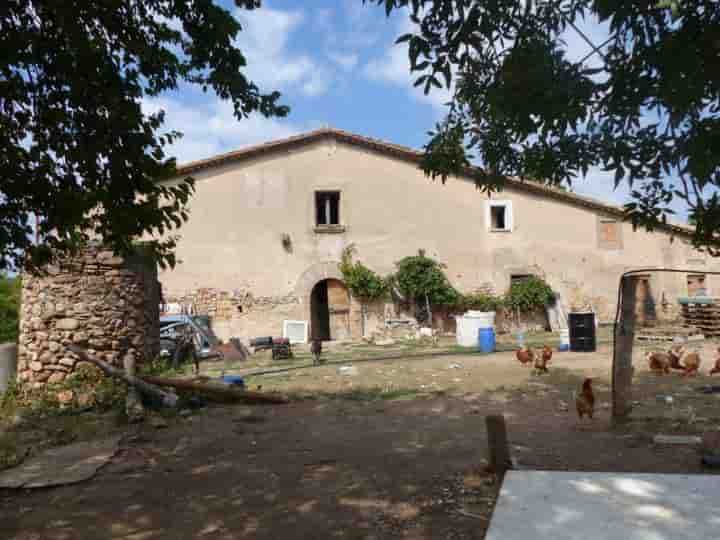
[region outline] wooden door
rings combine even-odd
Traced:
[[[342,340],[350,338],[350,296],[348,290],[340,280],[329,279],[327,283],[328,307],[329,315],[330,337],[333,340]]]

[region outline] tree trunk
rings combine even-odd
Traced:
[[[362,301],[361,304],[361,335],[363,338],[366,337],[366,314],[367,310],[366,301]]]
[[[492,415],[486,417],[486,426],[488,439],[489,459],[489,464],[490,470],[502,480],[507,470],[512,468],[512,463],[507,436],[506,424],[503,415]]]
[[[144,411],[140,395],[136,388],[131,385],[128,388],[125,403],[126,414],[130,423],[141,422],[144,416]],[[129,377],[135,377],[135,355],[129,352],[124,355],[123,360],[125,374]]]
[[[433,320],[431,308],[428,295],[426,294],[425,293],[426,309],[428,315],[428,319],[429,327],[433,329]]]
[[[144,376],[144,381],[160,386],[170,387],[180,390],[191,391],[200,394],[210,401],[225,403],[234,403],[239,402],[255,404],[287,404],[289,401],[286,397],[279,395],[266,394],[249,391],[225,383],[209,381],[196,382],[192,380],[182,379],[173,379],[161,377],[149,376]]]
[[[156,387],[133,375],[130,375],[104,361],[91,356],[81,347],[75,345],[71,345],[67,348],[78,356],[80,360],[91,363],[99,367],[105,374],[121,379],[131,386],[135,387],[142,393],[160,400],[164,406],[175,407],[179,398],[174,394],[163,392],[160,388]]]
[[[615,333],[615,345],[613,361],[612,383],[613,413],[614,420],[621,421],[629,416],[632,408],[632,384],[633,372],[632,359],[635,325],[637,278],[629,276],[621,279],[621,315],[620,320],[616,322]]]

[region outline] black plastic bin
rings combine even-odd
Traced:
[[[568,321],[570,345],[570,350],[576,352],[595,352],[597,347],[596,338],[596,334],[595,313],[568,313]]]

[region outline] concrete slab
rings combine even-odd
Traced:
[[[487,535],[485,540],[528,540],[542,538],[550,540],[643,540],[720,539],[720,478],[710,475],[680,475],[523,471],[510,471],[506,475]]]
[[[37,488],[76,483],[90,478],[95,475],[98,469],[108,462],[117,452],[120,436],[102,440],[77,443],[48,450],[32,458],[13,468],[0,473],[0,488]]]

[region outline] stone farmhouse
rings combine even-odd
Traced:
[[[338,265],[343,249],[353,243],[359,260],[382,275],[394,271],[396,261],[421,249],[446,265],[446,274],[459,291],[490,290],[503,293],[514,279],[540,275],[558,292],[565,309],[594,309],[602,323],[614,320],[618,280],[623,271],[647,267],[690,268],[690,274],[649,273],[639,284],[637,313],[641,319],[673,318],[677,313],[677,298],[702,288],[712,289],[711,279],[702,273],[720,268],[717,262],[689,246],[685,228],[670,225],[652,233],[631,228],[618,207],[536,183],[510,180],[504,190],[489,197],[477,190],[471,178],[449,178],[446,184],[428,179],[418,167],[421,154],[415,150],[339,130],[327,128],[186,164],[178,172],[196,178],[196,193],[191,202],[189,221],[183,226],[177,252],[179,262],[175,269],[159,273],[165,301],[210,316],[219,338],[282,335],[284,321],[308,321],[311,335],[330,340],[361,337],[361,307],[344,286]],[[366,334],[401,315],[390,301],[371,307],[366,323]]]

